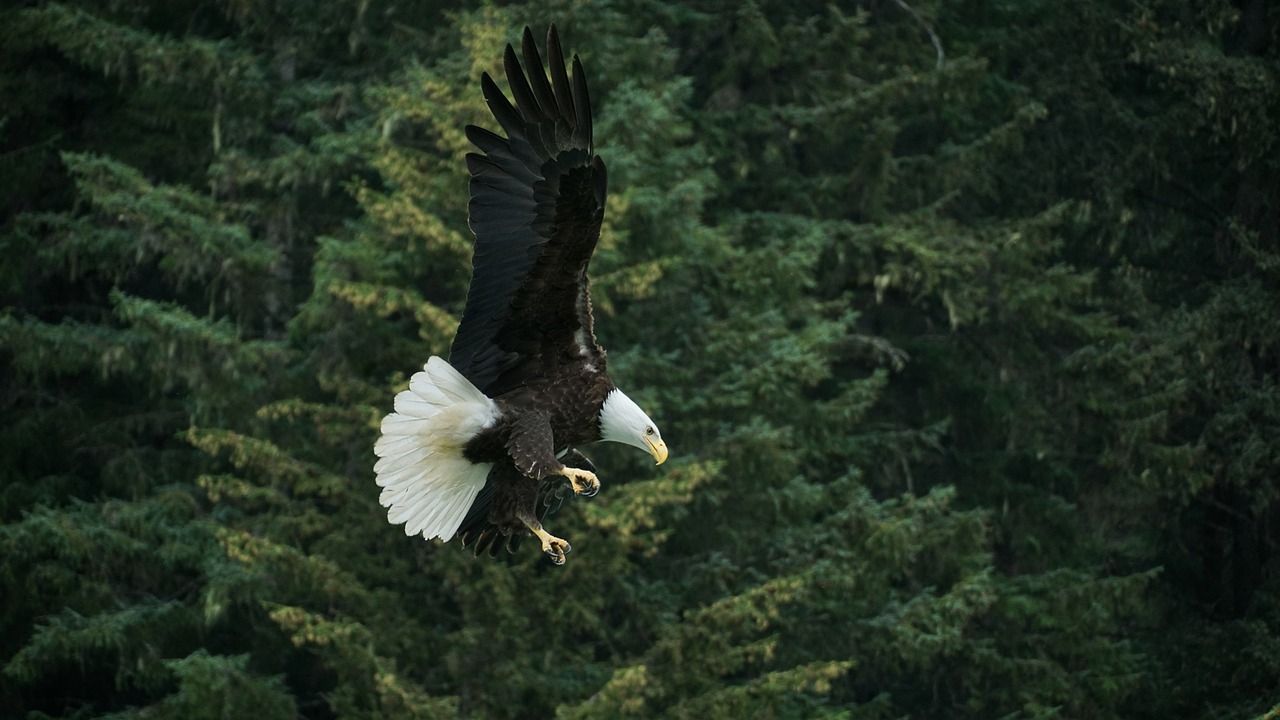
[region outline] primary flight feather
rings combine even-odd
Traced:
[[[481,79],[481,91],[503,134],[468,125],[465,134],[480,152],[466,155],[470,181],[469,225],[475,236],[473,272],[465,309],[447,362],[434,355],[396,398],[375,447],[377,481],[390,523],[403,524],[406,534],[447,541],[457,536],[477,552],[492,552],[527,532],[535,536],[554,563],[563,564],[570,543],[547,532],[540,523],[561,499],[567,486],[576,494],[592,496],[600,487],[592,465],[575,447],[602,440],[626,443],[649,452],[660,465],[669,453],[654,422],[608,378],[605,353],[595,340],[587,271],[599,234],[605,206],[607,170],[593,148],[591,107],[584,72],[576,54],[567,72],[556,29],[547,32],[547,72],[530,30],[525,28],[520,55],[508,44],[503,60],[514,106],[486,72]]]

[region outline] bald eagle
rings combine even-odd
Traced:
[[[649,452],[660,465],[669,452],[654,421],[612,382],[606,370],[606,355],[595,339],[587,270],[600,233],[606,198],[606,169],[593,149],[591,108],[582,65],[575,54],[569,76],[556,30],[552,25],[546,38],[550,81],[529,28],[523,30],[523,68],[512,45],[506,47],[504,64],[514,106],[486,72],[481,79],[482,94],[506,137],[469,125],[465,135],[481,152],[466,155],[470,179],[469,225],[475,236],[472,277],[463,314],[448,360],[433,356],[394,400],[394,411],[383,418],[374,471],[391,524],[403,524],[406,534],[448,541],[457,535],[479,555],[531,532],[554,563],[563,564],[571,544],[547,532],[540,523],[566,493],[593,497],[601,485],[591,464],[575,447],[598,441],[618,441]]]

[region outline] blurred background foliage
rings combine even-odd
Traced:
[[[801,0],[554,0],[476,5],[395,0],[70,0],[9,3],[0,13],[0,671],[4,716],[38,718],[1180,718],[1275,717],[1280,693],[1280,9],[1262,0],[866,0],[834,4]],[[523,25],[554,23],[587,66],[612,195],[593,270],[599,326],[615,378],[662,423],[674,460],[656,471],[634,453],[594,450],[606,491],[566,506],[551,524],[578,549],[563,569],[530,551],[495,562],[402,536],[377,505],[370,447],[392,396],[429,354],[446,352],[465,296],[470,254],[462,126],[487,121],[477,82]]]

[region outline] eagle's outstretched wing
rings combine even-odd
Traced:
[[[504,57],[505,72],[516,103],[514,108],[487,73],[482,76],[482,93],[507,138],[473,125],[466,128],[467,137],[483,152],[466,155],[472,179],[468,221],[476,238],[471,283],[464,313],[450,353],[450,363],[487,395],[495,398],[531,377],[550,376],[563,361],[585,355],[603,371],[603,355],[594,337],[586,269],[599,237],[606,194],[606,168],[593,151],[591,107],[582,66],[575,54],[570,78],[566,71],[558,36],[552,25],[546,38],[551,81],[547,80],[531,31],[525,28],[522,46],[525,68],[509,44]]]

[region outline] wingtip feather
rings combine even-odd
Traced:
[[[548,62],[557,105],[562,119],[568,123],[573,123],[574,111],[572,103],[572,94],[565,65],[563,51],[556,28],[553,23],[548,29],[547,48]]]
[[[590,150],[592,142],[592,117],[589,94],[583,67],[578,55],[574,54],[572,60],[572,76],[574,116],[574,136],[579,146]]]

